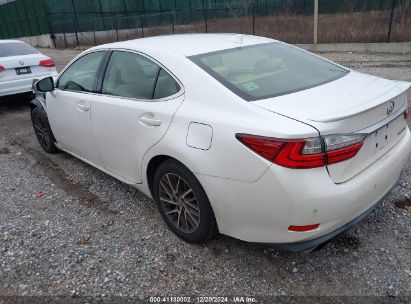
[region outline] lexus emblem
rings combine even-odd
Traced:
[[[388,105],[387,108],[387,115],[389,115],[393,112],[394,108],[394,102],[391,101]]]
[[[19,61],[20,65],[24,65],[24,61],[21,60]]]

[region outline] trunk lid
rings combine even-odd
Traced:
[[[16,56],[4,57],[0,57],[0,64],[6,69],[0,73],[0,81],[10,81],[31,78],[44,76],[48,74],[55,69],[41,66],[39,64],[40,60],[45,60],[50,58],[39,53],[40,54],[33,54]],[[18,74],[16,69],[27,68],[28,66],[30,69],[30,73],[26,73]]]
[[[361,149],[355,157],[345,161],[327,166],[331,179],[336,183],[341,183],[351,178],[376,161],[398,143],[405,134],[406,122],[403,113],[407,107],[407,98],[404,92],[410,87],[410,83],[397,81],[393,81],[352,71],[345,76],[327,84],[290,94],[268,99],[255,101],[253,104],[265,109],[300,121],[310,125],[317,129],[321,135],[344,134],[359,132],[368,134]]]

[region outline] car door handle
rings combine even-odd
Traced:
[[[87,112],[85,111],[89,111],[90,108],[89,105],[79,102],[80,103],[77,103],[76,107],[82,111]]]
[[[139,117],[140,123],[141,121],[144,125],[153,126],[160,126],[161,124],[161,120],[155,118],[154,114],[150,113],[146,113]]]

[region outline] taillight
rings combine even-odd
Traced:
[[[4,67],[0,65],[0,72],[4,71],[6,69]]]
[[[53,67],[55,66],[55,62],[54,61],[50,59],[45,59],[47,60],[41,60],[39,63],[40,66],[47,67]]]
[[[301,141],[289,141],[285,142],[284,146],[274,159],[273,162],[282,166],[290,168],[311,168],[324,166],[326,163],[326,158],[324,153],[322,153],[321,144],[319,140],[314,145],[320,145],[315,147],[315,152],[311,152],[311,149],[305,149],[306,146],[313,146],[312,142],[318,139],[308,139]],[[318,151],[316,150],[321,149]]]
[[[351,134],[349,135],[333,135],[324,137],[325,148],[327,157],[327,164],[332,164],[340,162],[354,157],[361,148],[362,147],[365,136],[364,134]]]
[[[406,120],[408,119],[409,115],[409,109],[407,108],[404,113],[404,116]],[[1,70],[1,65],[0,67],[0,72]]]
[[[362,146],[365,137],[363,134],[345,135],[336,135],[303,139],[282,139],[244,134],[236,134],[237,139],[253,151],[263,157],[276,164],[289,168],[299,169],[320,167],[346,160],[355,156]]]

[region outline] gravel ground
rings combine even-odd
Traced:
[[[225,236],[219,236],[206,245],[191,245],[180,240],[167,229],[156,209],[155,203],[136,190],[65,153],[50,155],[43,153],[35,138],[30,122],[27,100],[12,97],[0,106],[0,304],[25,299],[30,303],[36,299],[42,302],[60,296],[69,301],[91,302],[101,300],[109,303],[117,301],[149,301],[151,296],[191,296],[191,301],[197,301],[196,296],[229,296],[255,296],[259,302],[272,302],[274,296],[317,296],[317,302],[324,302],[353,300],[342,296],[371,296],[358,301],[408,302],[411,295],[411,212],[406,209],[410,207],[411,185],[411,159],[403,173],[400,182],[372,214],[361,223],[312,253],[289,253],[265,246],[241,242]],[[327,53],[322,55],[366,72],[390,78],[411,81],[411,56]],[[56,60],[59,69],[78,52],[74,51],[42,50]]]

